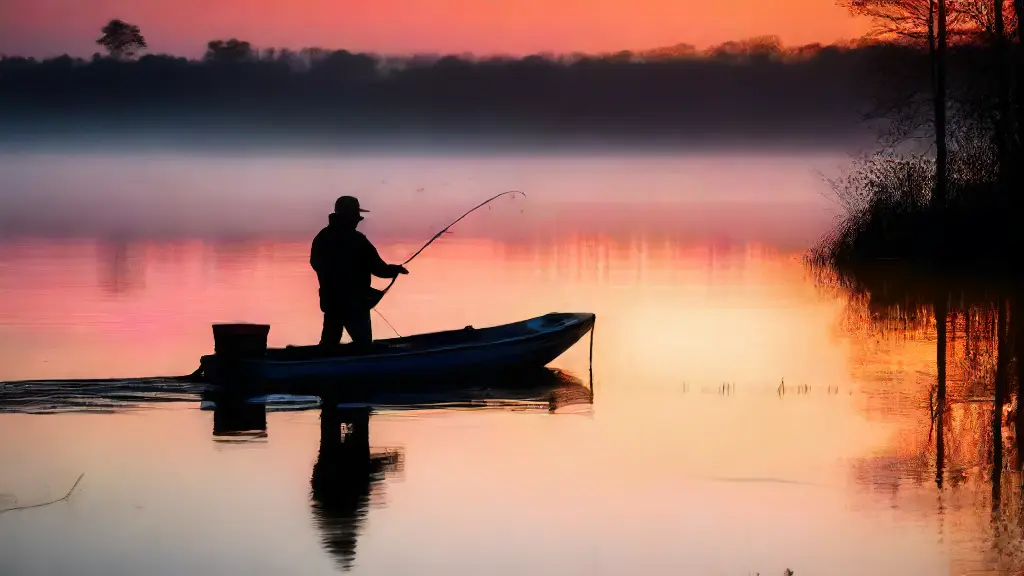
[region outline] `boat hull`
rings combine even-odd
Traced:
[[[242,360],[225,361],[214,355],[204,356],[201,364],[205,381],[226,385],[229,379],[254,384],[259,383],[274,389],[275,384],[325,383],[350,384],[362,382],[400,382],[406,386],[415,381],[433,381],[534,370],[545,366],[568,350],[593,328],[596,318],[594,314],[557,313],[543,316],[522,322],[487,328],[445,332],[377,341],[378,351],[370,354],[317,355],[313,346],[268,350],[266,358]]]

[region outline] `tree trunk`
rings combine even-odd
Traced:
[[[997,500],[999,496],[997,478],[1001,473],[1003,464],[1002,423],[1003,409],[1008,388],[1008,374],[1010,354],[1007,337],[1007,298],[1000,296],[998,302],[996,339],[997,359],[994,389],[992,424],[993,458],[993,507],[997,507]]]
[[[1024,469],[1024,407],[1022,401],[1024,390],[1024,323],[1021,316],[1024,312],[1021,305],[1023,296],[1018,279],[1015,295],[1011,301],[1009,332],[1014,354],[1016,373],[1016,403],[1014,423],[1015,439],[1017,446],[1017,470]]]
[[[944,427],[946,407],[946,357],[947,323],[947,309],[948,303],[946,299],[939,297],[934,304],[937,335],[936,355],[937,377],[936,408],[935,420],[936,436],[936,484],[939,489],[943,487],[945,450],[944,435]]]
[[[1015,173],[1011,195],[1010,212],[1009,217],[1011,222],[1017,223],[1024,215],[1022,207],[1024,191],[1022,187],[1024,180],[1020,173],[1024,168],[1024,116],[1024,96],[1021,92],[1024,79],[1024,54],[1022,50],[1024,46],[1024,0],[1013,0],[1017,19],[1017,46],[1013,52],[1015,57],[1009,58],[1015,77],[1016,92],[1015,97],[1016,101],[1013,107],[1016,113],[1015,124],[1016,137],[1012,154]],[[1011,235],[1012,240],[1018,244],[1024,241],[1024,229],[1018,226],[1014,226],[1017,233],[1015,238]],[[1015,130],[1011,125],[1010,130]]]
[[[1017,18],[1017,47],[1013,51],[1014,57],[1010,58],[1015,77],[1016,140],[1013,152],[1013,160],[1017,177],[1012,191],[1010,221],[1017,222],[1024,214],[1021,209],[1021,195],[1024,191],[1019,188],[1024,181],[1020,176],[1024,161],[1024,98],[1021,91],[1021,82],[1024,77],[1024,55],[1021,50],[1024,46],[1024,0],[1014,0],[1014,6]],[[1024,283],[1019,274],[1014,274],[1014,295],[1011,317],[1017,384],[1017,404],[1015,418],[1015,433],[1018,450],[1018,469],[1024,469],[1024,407],[1021,402],[1024,391]],[[1024,237],[1024,231],[1018,225],[1015,241],[1019,243]],[[1021,487],[1024,489],[1024,479]]]
[[[931,207],[936,220],[939,224],[935,241],[939,243],[944,235],[941,224],[947,197],[947,159],[948,155],[946,137],[947,126],[946,109],[946,53],[947,49],[946,10],[946,0],[937,0],[937,15],[935,24],[936,32],[936,48],[934,54],[934,78],[933,95],[936,153],[936,180],[931,199]]]
[[[1001,194],[1008,195],[1012,194],[1010,182],[1014,180],[1011,176],[1011,171],[1015,170],[1011,153],[1013,134],[1012,110],[1010,102],[1009,83],[1010,63],[1007,58],[1005,27],[1004,20],[1003,0],[993,0],[993,20],[994,44],[996,56],[997,114],[995,125],[995,135],[999,161],[999,178],[1001,190]]]
[[[1024,45],[1024,27],[1022,27],[1021,17],[1024,15],[1024,0],[1014,0],[1014,4],[1016,12],[1018,19],[1018,41]]]
[[[935,87],[937,82],[936,73],[936,59],[937,55],[935,21],[936,0],[929,0],[929,7],[927,33],[930,69],[930,79],[932,86],[933,96],[935,91]]]
[[[992,416],[993,420],[992,460],[991,485],[991,506],[993,513],[997,513],[1001,505],[1001,475],[1003,467],[1003,443],[1001,421],[1003,402],[1002,398],[996,398],[993,404],[993,412]]]

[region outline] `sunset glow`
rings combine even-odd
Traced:
[[[199,56],[210,39],[236,37],[250,41],[257,46],[299,48],[309,46],[389,53],[427,52],[493,54],[520,54],[551,51],[556,53],[640,50],[685,43],[702,48],[728,41],[763,35],[778,35],[785,44],[827,43],[858,37],[868,29],[864,22],[852,18],[831,0],[737,0],[729,3],[700,0],[439,0],[428,2],[409,0],[306,0],[299,2],[280,0],[145,0],[7,0],[0,5],[0,53],[44,56],[65,53],[88,55],[98,50],[94,41],[104,20],[118,17],[139,25],[149,42],[151,52]]]

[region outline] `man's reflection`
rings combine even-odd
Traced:
[[[105,291],[116,296],[120,296],[141,290],[145,288],[145,276],[146,256],[140,247],[123,240],[119,240],[112,242],[104,242],[99,245],[97,253],[97,260],[99,268],[99,286]]]
[[[336,558],[342,569],[349,570],[355,558],[357,538],[365,520],[372,495],[387,472],[395,471],[401,463],[401,453],[371,454],[369,442],[370,408],[342,409],[331,407],[326,402],[320,420],[321,436],[318,458],[313,467],[311,482],[312,511],[326,550]]]

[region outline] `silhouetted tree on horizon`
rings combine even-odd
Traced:
[[[204,60],[208,62],[226,64],[236,64],[246,62],[251,62],[259,60],[258,54],[249,42],[232,38],[226,41],[222,40],[210,41],[207,46],[207,50],[204,56]]]
[[[257,48],[243,39],[212,40],[200,60],[156,53],[112,66],[109,58],[87,60],[65,57],[38,61],[27,58],[0,58],[0,119],[20,126],[62,126],[61,118],[75,117],[101,127],[143,118],[165,126],[206,117],[224,125],[241,122],[254,129],[272,125],[276,129],[340,133],[349,130],[453,130],[495,135],[504,130],[568,134],[701,135],[818,137],[855,130],[856,102],[860,96],[855,76],[869,71],[862,65],[878,47],[809,46],[789,51],[770,38],[729,43],[727,50],[696,51],[685,45],[643,52],[600,55],[533,55],[522,58],[459,56],[388,56],[314,48],[298,50]],[[906,57],[899,47],[892,57]]]
[[[173,127],[220,125],[326,134],[440,130],[446,133],[596,135],[636,137],[703,138],[772,142],[825,141],[842,144],[867,135],[857,113],[871,101],[870,84],[884,75],[878,71],[878,62],[898,62],[905,70],[919,70],[918,77],[907,74],[905,82],[915,94],[928,94],[927,51],[907,43],[865,42],[787,47],[771,36],[730,42],[700,51],[686,44],[652,50],[603,54],[533,55],[520,58],[461,55],[392,56],[313,48],[299,50],[258,48],[240,38],[212,40],[199,60],[156,53],[129,60],[101,58],[90,61],[66,56],[52,59],[0,58],[0,123],[21,128],[66,131],[70,117],[107,131],[115,125],[131,129],[160,126]],[[954,45],[950,64],[958,71],[957,87],[973,83],[969,64],[981,57],[978,45]]]
[[[113,19],[101,29],[103,36],[96,40],[97,44],[104,46],[114,59],[131,58],[140,50],[148,47],[139,27],[117,19]]]

